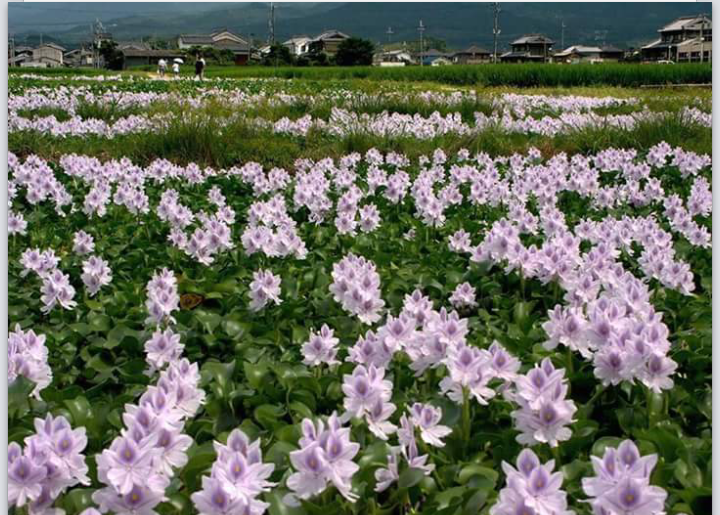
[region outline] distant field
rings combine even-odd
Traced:
[[[713,80],[711,64],[662,65],[646,64],[609,64],[595,65],[502,64],[498,65],[473,65],[463,66],[390,68],[368,67],[313,67],[309,68],[297,67],[274,68],[268,67],[209,67],[207,76],[224,77],[275,77],[287,79],[361,79],[407,81],[429,81],[455,85],[513,86],[519,87],[558,86],[566,87],[600,85],[610,85],[632,87],[651,84],[709,83]]]
[[[696,64],[677,65],[633,64],[565,65],[533,64],[468,65],[464,66],[387,68],[371,67],[310,67],[208,66],[207,77],[244,78],[269,78],[321,80],[365,79],[383,81],[428,82],[456,85],[506,86],[525,87],[569,87],[607,85],[627,87],[636,87],[644,85],[679,84],[709,84],[712,80],[712,64]],[[85,72],[69,69],[33,70],[31,73],[53,74],[80,74]],[[131,74],[156,69],[153,67],[141,67],[125,73]],[[11,71],[15,73],[29,73],[23,69]],[[87,74],[98,74],[93,70],[88,70]],[[190,73],[190,67],[184,67]]]

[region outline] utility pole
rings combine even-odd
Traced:
[[[497,63],[498,53],[498,37],[501,32],[499,25],[499,15],[501,11],[499,4],[499,2],[494,2],[490,5],[493,9],[494,22],[493,23],[493,63]]]
[[[426,30],[422,20],[420,20],[419,25],[417,30],[419,31],[420,37],[420,64],[421,68],[424,64],[423,62],[424,48],[424,31]]]
[[[394,33],[393,29],[389,26],[387,29],[386,33],[387,35],[387,43],[390,44],[391,42],[391,38]]]
[[[11,66],[15,63],[11,60],[15,57],[15,42],[14,37],[10,37],[9,40],[9,48],[8,46],[9,54],[9,58],[11,59],[9,66]]]
[[[561,50],[564,50],[565,48],[565,31],[566,25],[564,21],[565,20],[562,20],[561,25]]]
[[[700,46],[700,63],[704,63],[704,52],[705,30],[706,19],[703,15],[703,20],[701,25]]]
[[[269,32],[268,43],[272,46],[275,42],[275,6],[273,2],[270,2],[269,7],[269,11],[268,26]]]

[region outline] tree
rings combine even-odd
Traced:
[[[105,40],[101,42],[99,51],[104,61],[106,68],[114,70],[121,70],[123,66],[123,62],[124,58],[122,52],[117,49],[117,43],[109,40]]]
[[[290,65],[294,64],[294,59],[288,47],[285,46],[279,43],[274,43],[271,47],[268,53],[263,56],[262,61],[263,65],[267,66],[284,65]]]
[[[371,41],[360,38],[351,37],[341,42],[336,53],[335,58],[336,63],[341,66],[369,65],[372,64],[374,49],[374,45]]]

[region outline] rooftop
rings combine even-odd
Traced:
[[[686,29],[690,29],[699,30],[703,22],[706,24],[706,27],[712,28],[712,21],[706,14],[702,14],[698,15],[681,17],[666,25],[658,31],[660,32],[669,32],[678,31]]]
[[[542,44],[551,45],[555,43],[553,40],[541,34],[527,34],[517,39],[511,43],[512,45],[529,44]]]

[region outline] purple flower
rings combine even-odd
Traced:
[[[280,295],[281,291],[280,287],[281,281],[280,277],[274,275],[271,271],[265,270],[254,271],[253,280],[250,285],[249,295],[251,299],[250,308],[253,311],[260,311],[271,301],[278,305],[282,302]]]
[[[311,332],[309,340],[302,345],[303,363],[309,366],[318,366],[323,363],[330,365],[334,365],[340,363],[335,358],[337,351],[337,346],[339,339],[334,337],[333,329],[330,328],[324,323],[319,333]]]
[[[442,410],[428,404],[414,403],[410,409],[412,422],[416,427],[420,428],[421,439],[428,444],[437,447],[444,447],[443,438],[453,432],[449,427],[439,424],[442,417]]]
[[[506,487],[500,491],[498,501],[490,510],[490,515],[573,515],[573,511],[567,509],[567,495],[562,489],[562,472],[553,472],[554,464],[553,459],[542,465],[534,452],[525,448],[518,457],[515,468],[506,462],[501,463],[506,476]]]

